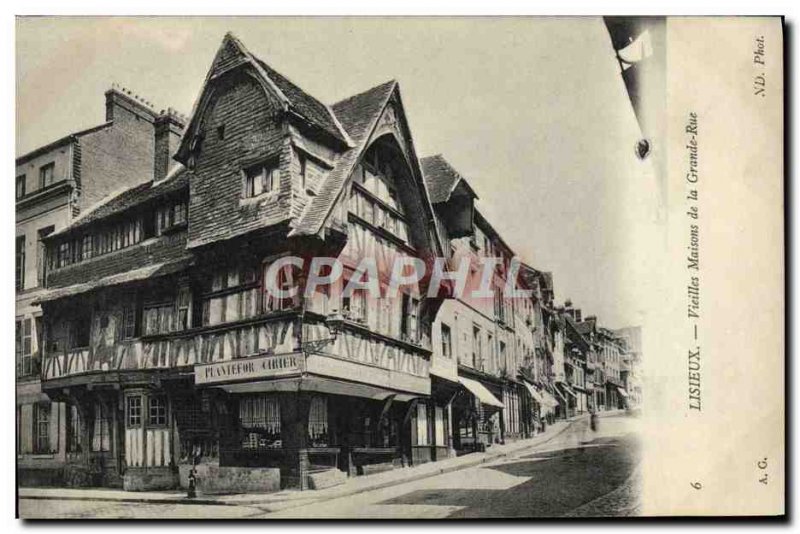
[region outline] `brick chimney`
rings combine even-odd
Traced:
[[[154,180],[157,181],[166,177],[172,164],[172,158],[178,148],[182,134],[187,122],[185,117],[173,109],[169,108],[165,111],[162,110],[155,120],[154,175]]]
[[[574,318],[576,322],[581,322],[582,320],[582,313],[581,309],[577,308],[574,311]]]
[[[131,90],[114,83],[110,89],[106,91],[105,95],[106,99],[106,121],[139,121],[143,120],[151,124],[154,122],[156,115],[151,103]]]

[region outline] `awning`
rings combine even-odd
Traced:
[[[484,404],[503,409],[504,407],[503,403],[498,400],[487,388],[477,381],[462,377],[457,378],[460,383]]]
[[[557,407],[559,404],[558,400],[549,393],[547,392],[542,392],[543,398],[544,396],[545,403],[551,406],[552,407]]]
[[[528,391],[532,398],[542,406],[546,405],[546,401],[542,395],[530,384],[526,381],[523,381],[522,383]]]
[[[624,388],[617,386],[617,389],[620,395],[621,395],[625,398],[629,397],[627,392]]]
[[[305,377],[303,378],[294,378],[221,384],[213,384],[209,387],[217,387],[229,393],[238,394],[305,391],[319,393],[324,393],[345,396],[351,396],[383,401],[392,396],[395,401],[406,402],[421,396],[402,392],[396,392],[364,384],[352,383],[321,377]]]
[[[577,398],[577,394],[565,383],[560,383],[560,384],[563,390],[570,395],[575,398]]]

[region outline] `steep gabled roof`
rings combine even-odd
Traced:
[[[331,109],[311,95],[300,88],[284,76],[273,69],[260,59],[254,58],[268,76],[286,97],[292,110],[305,118],[310,122],[320,127],[346,144],[350,144],[347,133],[339,122]]]
[[[432,203],[438,203],[447,202],[454,191],[460,183],[467,187],[468,192],[472,194],[473,198],[478,198],[474,191],[469,184],[447,160],[440,154],[421,158],[420,162],[422,169],[425,182]]]
[[[187,127],[176,156],[179,161],[184,162],[197,127],[197,122],[207,99],[207,88],[216,76],[230,68],[244,64],[250,64],[259,79],[280,102],[285,111],[290,111],[306,120],[311,124],[323,130],[347,146],[353,146],[353,143],[331,109],[293,83],[287,78],[250,53],[238,38],[229,32],[224,37],[206,76],[200,94],[193,107]]]
[[[360,157],[373,130],[396,86],[396,81],[392,80],[336,103],[331,107],[355,146],[337,157],[334,168],[325,179],[317,195],[307,205],[289,235],[313,235],[318,233],[335,204],[346,181]]]

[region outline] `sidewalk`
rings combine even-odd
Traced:
[[[533,447],[545,444],[560,434],[572,424],[587,416],[579,416],[566,421],[560,421],[550,426],[546,432],[535,437],[501,445],[492,445],[486,452],[468,454],[463,456],[406,468],[400,468],[372,475],[351,478],[341,485],[321,490],[284,490],[267,494],[201,495],[193,499],[186,498],[186,491],[142,492],[129,492],[111,489],[31,488],[19,488],[19,498],[31,499],[81,500],[160,504],[246,505],[262,505],[273,511],[317,501],[338,498],[410,482],[479,465]]]

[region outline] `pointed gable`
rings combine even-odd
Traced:
[[[251,54],[238,38],[229,32],[225,36],[210,67],[199,96],[193,108],[185,135],[174,159],[187,165],[190,154],[194,147],[198,128],[198,123],[213,91],[213,82],[243,65],[250,65],[256,77],[268,93],[269,98],[277,100],[286,112],[290,112],[324,133],[345,147],[353,145],[347,133],[339,123],[332,110],[256,57]]]
[[[396,81],[392,80],[334,104],[333,109],[343,126],[347,131],[355,146],[341,155],[335,163],[335,167],[326,178],[317,195],[308,205],[296,224],[290,235],[312,235],[318,233],[334,206],[346,182],[364,149],[371,132],[396,85]]]
[[[355,144],[354,148],[350,149],[339,157],[333,170],[327,178],[318,196],[313,199],[296,222],[290,236],[319,234],[341,197],[348,179],[372,142],[388,134],[393,136],[401,147],[417,186],[417,189],[429,221],[433,221],[433,211],[423,179],[403,109],[397,82],[393,80],[333,105],[333,110]],[[443,249],[437,233],[432,231],[428,236],[435,242],[430,244],[439,254]]]

